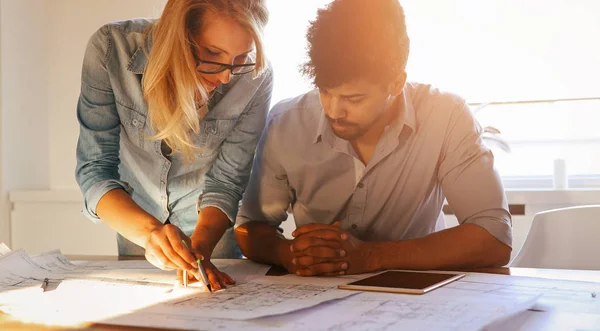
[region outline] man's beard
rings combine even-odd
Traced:
[[[360,137],[367,132],[370,126],[361,127],[360,125],[346,121],[342,120],[334,120],[328,117],[327,118],[328,121],[333,133],[338,137],[345,140],[352,140],[356,139]],[[340,126],[342,128],[337,129],[336,126]]]

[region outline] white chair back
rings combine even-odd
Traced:
[[[530,230],[522,247],[509,266],[514,267],[594,270],[600,270],[600,205],[573,207],[551,210],[535,214]]]

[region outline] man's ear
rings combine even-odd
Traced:
[[[398,96],[403,90],[406,82],[407,76],[406,72],[404,70],[398,74],[394,80],[390,83],[389,88],[389,94],[394,97]]]

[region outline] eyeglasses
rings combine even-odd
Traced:
[[[240,75],[249,73],[254,71],[256,63],[234,64],[234,65],[217,62],[203,60],[198,57],[194,49],[192,49],[193,55],[197,62],[196,69],[198,72],[206,74],[217,74],[222,72],[226,70],[230,70],[232,75]]]

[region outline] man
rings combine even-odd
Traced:
[[[441,92],[427,85],[406,82],[405,68],[409,49],[403,10],[397,0],[336,0],[320,12],[308,30],[309,60],[303,69],[319,89],[275,105],[258,148],[252,175],[237,220],[236,237],[245,256],[258,262],[280,265],[302,276],[354,274],[387,269],[445,269],[501,266],[508,262],[511,250],[511,219],[501,181],[493,166],[493,154],[482,144],[481,129],[463,100],[454,95]],[[293,240],[286,240],[277,229],[291,206],[297,227]],[[456,227],[440,231],[444,226],[440,214],[445,197],[461,224]]]

